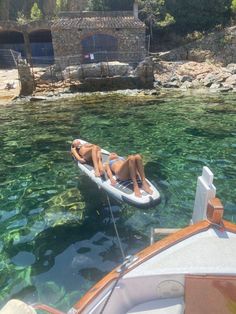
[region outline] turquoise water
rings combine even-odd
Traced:
[[[162,203],[157,207],[147,210],[140,210],[127,205],[123,206],[111,200],[113,210],[125,255],[135,253],[149,243],[150,227],[181,227],[187,225],[191,217],[195,193],[197,176],[201,175],[203,165],[209,166],[215,175],[214,183],[217,189],[217,195],[225,206],[225,219],[236,221],[236,98],[233,94],[225,95],[188,95],[167,92],[157,96],[140,98],[106,94],[46,102],[22,103],[0,107],[0,136],[1,140],[0,161],[0,250],[1,254],[0,269],[0,305],[4,304],[10,298],[17,297],[29,302],[41,302],[53,305],[61,309],[68,309],[96,281],[122,261],[121,255],[108,209],[106,195],[84,175],[79,172],[71,158],[69,151],[72,139],[79,137],[98,144],[108,150],[117,152],[122,155],[140,152],[143,157],[147,176],[158,188],[162,196]]]

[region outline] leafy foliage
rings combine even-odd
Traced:
[[[6,21],[9,17],[9,11],[10,5],[9,0],[0,0],[0,19],[6,19]]]
[[[30,20],[30,16],[32,7],[34,3],[34,0],[30,0],[26,1],[26,0],[19,1],[9,0],[10,6],[10,12],[9,10],[10,19],[15,20],[16,20],[20,17],[18,16],[23,16],[28,20]]]
[[[236,0],[138,0],[139,6],[139,16],[148,26],[151,34],[158,31],[168,33],[169,29],[177,33],[187,34],[196,31],[202,32],[218,25],[225,25],[231,21],[231,17],[235,17],[236,13]],[[52,16],[56,13],[70,9],[71,0],[22,0],[18,1],[14,0],[0,0],[0,20],[8,19],[17,20],[21,23],[31,19],[38,19],[44,17]],[[121,11],[132,10],[134,0],[88,0],[89,9],[99,11],[104,10]]]
[[[66,10],[67,4],[67,0],[56,0],[56,10],[57,12],[61,11]]]
[[[38,0],[38,3],[39,7],[41,10],[44,18],[47,17],[51,17],[55,15],[56,11],[56,0],[48,0],[46,1],[42,0]]]
[[[176,30],[186,33],[191,31],[198,30],[206,30],[211,28],[219,24],[224,25],[229,21],[230,17],[230,12],[231,0],[182,0],[166,0],[166,7],[168,11],[174,18],[176,22],[175,24]]]
[[[22,11],[19,11],[17,14],[17,19],[16,19],[18,23],[23,25],[23,24],[27,23],[28,20]]]
[[[108,7],[105,6],[104,0],[89,0],[89,9],[92,10],[97,11],[108,10]]]
[[[173,17],[167,10],[165,0],[141,0],[141,3],[140,18],[143,19],[150,28],[154,27],[155,28],[162,28],[174,23],[175,21]]]
[[[42,14],[41,10],[39,8],[37,3],[34,3],[34,4],[31,10],[31,14],[30,16],[32,20],[38,20],[42,18],[43,17]]]
[[[234,14],[236,13],[236,0],[232,0],[231,9]]]
[[[111,10],[112,11],[119,11],[132,10],[133,4],[133,0],[90,0],[89,2],[89,6],[90,10],[103,11]]]

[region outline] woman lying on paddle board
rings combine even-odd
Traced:
[[[85,174],[95,183],[107,193],[115,199],[117,200],[139,208],[150,208],[160,203],[161,199],[160,193],[157,189],[145,176],[141,156],[137,155],[129,156],[127,160],[117,155],[112,154],[108,151],[96,145],[90,144],[82,139],[77,139],[77,141],[73,141],[71,151],[75,158],[78,168]],[[89,147],[90,151],[89,156],[84,155],[84,149],[81,149],[80,144],[89,144],[89,146],[86,145],[82,147]],[[107,176],[102,175],[103,167],[108,171]],[[101,174],[98,176],[95,175],[95,168],[93,164],[97,165],[97,174]],[[91,145],[95,151],[97,149],[97,154],[92,154]],[[114,161],[109,165],[106,164],[113,159]],[[86,162],[88,158],[91,162]],[[136,173],[136,177],[132,175]],[[93,162],[92,157],[95,157]],[[109,173],[108,166],[110,170]]]
[[[116,185],[116,180],[114,179],[113,174],[115,175],[117,179],[122,180],[126,180],[131,179],[133,182],[134,193],[137,198],[142,196],[139,188],[137,180],[137,176],[140,177],[142,184],[142,188],[147,194],[152,194],[153,192],[145,178],[145,174],[143,165],[142,158],[139,154],[131,155],[126,159],[117,155],[116,153],[110,153],[108,162],[105,165],[105,169],[110,180],[112,185]]]
[[[88,143],[81,143],[81,141],[77,139],[76,139],[72,142],[71,151],[71,152],[76,159],[81,163],[83,164],[92,162],[94,167],[95,176],[98,177],[104,174],[104,170],[101,158],[101,148],[98,146],[94,144]]]

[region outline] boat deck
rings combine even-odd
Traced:
[[[155,243],[149,248],[153,251],[153,255],[148,257],[144,262],[139,254],[137,260],[133,262],[129,270],[120,279],[113,292],[105,309],[104,314],[112,313],[115,314],[127,313],[131,314],[184,314],[213,314],[232,313],[226,311],[224,302],[225,296],[219,297],[219,308],[222,312],[192,312],[192,305],[194,302],[194,294],[199,295],[198,301],[201,300],[200,293],[204,293],[204,286],[213,288],[211,293],[209,292],[210,298],[220,293],[218,288],[214,289],[212,281],[215,281],[221,288],[221,278],[228,278],[230,284],[236,283],[236,232],[224,230],[218,227],[205,228],[206,224],[199,224],[197,232],[184,238],[184,233],[179,232],[181,238],[170,236],[170,241],[166,240],[164,250],[160,249],[161,245],[157,248]],[[94,299],[95,303],[91,303],[88,307],[92,314],[101,309],[102,301],[107,295],[112,287],[112,283],[105,288],[100,296],[101,303]],[[191,226],[187,228],[187,233],[190,234],[189,230],[194,230]],[[198,283],[195,287],[194,281]],[[193,291],[196,286],[197,291]]]
[[[161,253],[155,256],[125,275],[125,278],[159,275],[164,274],[179,274],[192,273],[196,274],[207,273],[217,273],[232,274],[236,272],[236,234],[211,228],[206,231],[197,234],[188,239],[180,242]]]

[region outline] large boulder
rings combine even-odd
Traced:
[[[109,67],[109,73],[107,73],[111,76],[128,76],[132,73],[133,69],[128,63],[124,63],[115,61],[108,63]]]
[[[61,72],[62,70],[60,66],[61,65],[55,64],[46,68],[46,69],[42,75],[41,75],[40,79],[46,81],[57,81],[62,79],[62,75]]]
[[[232,74],[236,74],[236,64],[235,63],[231,63],[227,65],[226,69]]]
[[[234,74],[230,76],[225,80],[225,84],[229,85],[230,86],[236,87],[236,74]]]
[[[119,76],[123,77],[124,76],[129,76],[131,72],[132,74],[133,69],[128,63],[124,63],[116,61],[112,61],[114,62],[102,62],[98,63],[84,64],[76,66],[72,66],[68,67],[62,72],[63,74],[64,79],[82,80],[88,78],[93,78],[110,77]]]
[[[32,95],[33,92],[35,88],[35,84],[33,75],[31,72],[30,66],[24,61],[23,60],[18,63],[18,69],[20,84],[20,96],[27,96]]]
[[[139,63],[134,72],[134,76],[139,77],[142,82],[143,82],[144,86],[149,85],[151,89],[152,86],[153,88],[154,76],[154,67],[152,57],[148,57]]]

